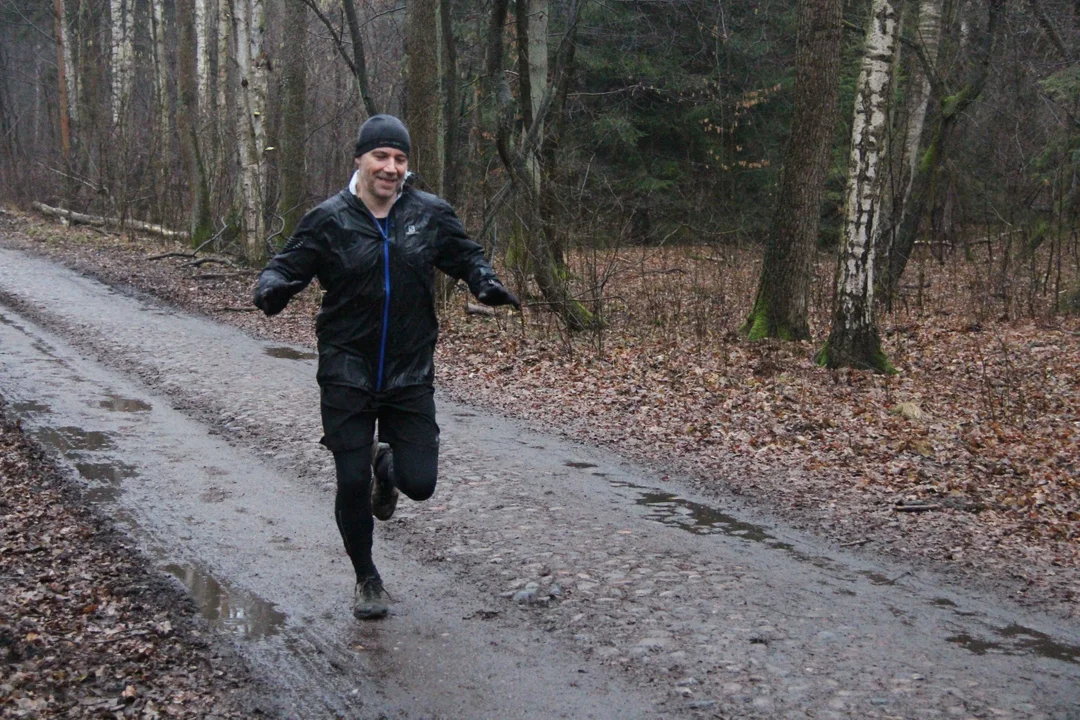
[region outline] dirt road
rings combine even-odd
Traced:
[[[387,622],[360,625],[349,617],[350,575],[332,519],[332,460],[320,445],[314,357],[307,350],[257,341],[240,332],[110,288],[41,259],[3,247],[0,239],[0,390],[40,440],[54,448],[86,481],[91,495],[198,598],[208,619],[235,640],[258,674],[269,679],[290,717],[513,718],[1080,717],[1080,629],[901,565],[869,562],[805,537],[730,501],[707,501],[617,457],[540,434],[466,406],[439,403],[444,452],[439,490],[430,503],[402,505],[393,521],[377,527],[376,558],[397,604]]]

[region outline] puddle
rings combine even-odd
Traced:
[[[454,413],[452,417],[459,418],[466,418],[477,417],[476,413],[462,412],[460,413]]]
[[[1045,658],[1076,664],[1080,664],[1080,647],[1057,642],[1045,634],[1014,623],[1002,628],[995,628],[994,632],[1000,637],[1000,641],[987,640],[964,633],[945,638],[948,642],[956,644],[977,655],[996,654],[1011,656],[1018,655],[1034,655]]]
[[[583,469],[599,467],[595,464],[586,462],[574,461],[568,461],[563,464],[567,467],[578,469]]]
[[[135,468],[121,463],[76,463],[75,468],[84,479],[91,483],[91,487],[84,491],[84,496],[87,501],[94,503],[104,503],[117,501],[122,491],[121,484],[122,479],[133,477],[136,473]]]
[[[296,350],[286,346],[277,346],[275,347],[269,347],[264,350],[266,354],[276,358],[294,360],[313,360],[318,358],[317,353]]]
[[[219,582],[211,575],[198,567],[175,564],[169,564],[163,568],[184,583],[193,596],[202,616],[213,626],[235,635],[251,639],[266,637],[277,634],[285,624],[286,615],[274,609],[274,605],[254,594],[237,590]]]
[[[31,400],[30,401],[18,402],[12,403],[10,406],[13,412],[18,415],[33,413],[47,413],[52,411],[48,405]]]
[[[81,428],[70,426],[66,427],[53,428],[43,427],[33,431],[33,435],[42,443],[55,449],[64,454],[74,451],[97,451],[115,448],[110,433],[95,431],[87,431]]]
[[[707,505],[690,501],[668,492],[663,492],[621,481],[608,481],[612,487],[629,488],[639,491],[634,503],[650,508],[645,518],[701,535],[719,534],[764,543],[771,548],[786,551],[799,560],[820,567],[832,565],[833,561],[827,557],[810,555],[795,549],[793,545],[776,539],[760,526],[744,522]],[[1032,655],[1080,665],[1080,647],[1059,643],[1046,634],[1015,624],[994,631],[1002,640],[995,641],[978,638],[968,634],[948,636],[947,641],[959,645],[975,654]],[[862,571],[857,574],[864,576],[874,585],[893,585],[898,578],[889,578],[877,572]],[[945,598],[937,598],[931,601],[933,605],[954,608],[955,615],[974,615],[956,610],[956,604]],[[838,590],[842,594],[855,594],[847,590]]]
[[[651,509],[646,518],[668,525],[672,525],[696,534],[704,535],[717,534],[740,537],[744,539],[759,542],[776,539],[759,526],[746,523],[706,505],[686,500],[672,493],[652,491],[641,493],[639,498],[634,501]]]
[[[152,405],[141,400],[126,398],[115,395],[110,395],[104,400],[100,401],[99,407],[110,411],[119,412],[145,412],[152,410]]]

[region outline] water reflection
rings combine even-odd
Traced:
[[[261,638],[277,634],[285,624],[286,615],[274,609],[274,605],[254,594],[238,590],[218,581],[210,574],[198,567],[189,565],[169,564],[164,569],[184,583],[194,598],[203,617],[216,627],[245,638]]]

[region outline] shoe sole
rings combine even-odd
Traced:
[[[395,511],[399,496],[399,492],[395,489],[394,494],[390,502],[385,504],[381,503],[377,504],[373,498],[372,509],[372,513],[375,518],[381,521],[387,521],[392,517]]]
[[[389,613],[389,607],[378,607],[367,610],[354,609],[353,616],[360,620],[372,620],[385,618]]]

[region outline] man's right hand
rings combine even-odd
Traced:
[[[267,273],[260,277],[254,293],[253,303],[268,316],[273,316],[284,310],[292,296],[307,284],[302,281],[287,281],[279,275],[272,273]]]

